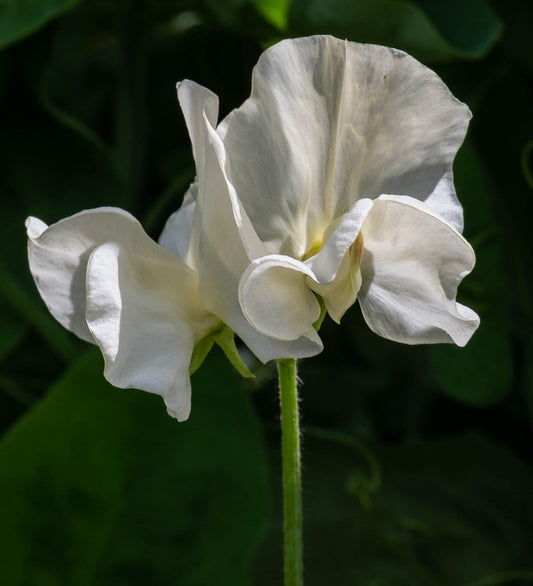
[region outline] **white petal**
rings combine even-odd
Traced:
[[[347,212],[358,198],[375,198],[384,193],[400,193],[424,200],[459,230],[462,225],[462,210],[450,183],[453,158],[464,137],[470,115],[468,108],[455,99],[437,75],[403,52],[383,47],[346,42],[325,35],[283,41],[264,52],[254,70],[251,97],[221,123],[218,131],[227,148],[230,178],[260,238],[265,242],[275,242],[280,253],[300,258],[315,244],[331,221]],[[442,181],[449,182],[446,189],[437,188]]]
[[[472,310],[455,302],[459,282],[473,269],[475,258],[472,248],[454,228],[436,215],[424,204],[409,197],[395,196],[382,196],[375,202],[362,227],[365,248],[361,268],[363,283],[358,296],[364,318],[374,332],[391,340],[410,344],[452,342],[460,346],[465,345],[479,324],[479,318]]]
[[[279,255],[271,255],[255,260],[242,276],[239,288],[239,300],[245,316],[256,329],[265,334],[283,340],[295,340],[312,329],[312,325],[320,315],[320,305],[306,282],[306,276],[315,279],[312,271],[303,263],[292,258]]]
[[[239,289],[239,300],[245,316],[252,325],[263,333],[281,339],[294,339],[311,329],[320,314],[319,305],[312,291],[320,295],[324,301],[328,312],[335,321],[339,322],[346,310],[355,302],[361,283],[360,265],[363,250],[362,225],[373,204],[372,200],[364,199],[358,201],[349,212],[339,219],[336,226],[328,226],[329,237],[318,253],[304,262],[282,255],[269,255],[255,260],[243,275]]]
[[[212,102],[214,94],[192,82],[184,82],[178,85],[178,96],[183,109],[193,146],[197,169],[198,193],[191,248],[195,266],[200,268],[200,291],[204,304],[238,334],[259,359],[265,362],[274,358],[311,356],[321,351],[322,345],[315,331],[308,333],[300,339],[290,342],[280,341],[264,335],[251,326],[243,315],[238,299],[239,280],[251,261],[266,254],[267,250],[258,237],[239,201],[226,172],[226,154],[223,143],[213,127],[213,119],[207,110],[213,110]]]
[[[331,233],[326,242],[316,255],[310,258],[306,262],[313,272],[315,282],[308,281],[310,287],[323,298],[328,312],[333,319],[338,323],[348,308],[355,302],[361,283],[361,277],[359,269],[361,257],[363,240],[360,231],[364,221],[373,204],[371,199],[361,199],[355,203],[351,210],[336,222],[336,228],[332,225],[328,229]]]
[[[219,322],[199,306],[197,287],[197,276],[180,260],[152,242],[137,254],[114,242],[109,242],[96,248],[91,255],[87,266],[87,323],[105,358],[105,376],[113,385],[123,388],[136,388],[161,395],[170,414],[181,421],[188,418],[190,410],[190,392],[189,365],[194,344]]]
[[[360,234],[354,243],[354,247],[349,249],[342,260],[334,279],[330,282],[325,284],[308,279],[308,283],[311,289],[322,297],[329,315],[338,323],[348,308],[352,306],[356,299],[362,283],[362,279],[360,269],[360,264],[363,248],[363,243],[362,234]]]
[[[198,239],[192,246],[200,246],[200,242],[204,237],[205,227],[210,234],[211,240],[216,241],[218,246],[224,246],[223,253],[244,255],[248,259],[263,255],[265,250],[241,205],[234,188],[227,176],[225,168],[226,156],[224,147],[214,128],[218,109],[218,97],[205,88],[193,82],[186,80],[178,84],[178,97],[185,119],[193,147],[197,173],[198,186],[197,205],[201,210],[197,215],[199,223],[198,230],[194,229],[194,234]]]
[[[193,183],[185,194],[182,206],[169,217],[160,236],[158,241],[160,245],[194,268],[188,254],[191,241],[193,224],[193,219],[196,206],[197,184]]]
[[[123,210],[116,208],[99,208],[84,211],[60,221],[48,227],[37,218],[28,218],[26,223],[28,236],[28,250],[30,269],[38,289],[50,312],[62,325],[86,341],[95,342],[85,322],[85,284],[86,266],[89,255],[96,246],[112,239],[120,242],[127,246],[133,246],[141,239],[148,238],[135,218]]]
[[[34,217],[28,217],[25,223],[28,237],[32,239],[35,239],[41,236],[44,231],[48,228],[48,225],[39,219]]]

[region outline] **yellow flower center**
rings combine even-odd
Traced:
[[[301,260],[304,261],[310,258],[316,254],[318,253],[318,252],[321,248],[323,244],[323,240],[321,239],[319,240],[315,240],[312,245],[308,250],[303,256]]]

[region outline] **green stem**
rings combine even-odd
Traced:
[[[283,486],[284,516],[284,564],[285,586],[303,586],[303,552],[302,529],[302,511],[299,422],[296,370],[296,359],[281,359],[277,361],[280,390],[282,429],[282,464]]]

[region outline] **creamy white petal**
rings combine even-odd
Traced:
[[[188,418],[190,410],[190,393],[189,366],[194,344],[220,322],[199,305],[197,275],[175,256],[150,241],[137,254],[115,242],[109,242],[95,248],[89,259],[87,269],[87,323],[104,356],[105,362],[105,376],[112,384],[121,388],[135,388],[162,395],[170,415],[182,421]]]
[[[355,302],[362,283],[362,278],[360,270],[360,265],[363,249],[363,242],[362,233],[359,233],[352,247],[347,251],[340,264],[334,279],[331,282],[323,284],[319,282],[308,279],[308,284],[311,289],[323,298],[328,314],[339,324],[342,317],[349,307]]]
[[[376,200],[362,227],[365,247],[361,267],[363,283],[358,296],[364,318],[371,329],[379,335],[392,340],[409,344],[451,342],[463,347],[479,325],[479,318],[472,310],[456,302],[457,287],[465,275],[471,271],[476,260],[472,248],[454,228],[437,215],[426,205],[410,197],[384,195]]]
[[[226,154],[224,146],[213,125],[213,118],[206,108],[211,112],[214,94],[192,82],[186,81],[178,85],[178,97],[183,110],[193,146],[197,170],[198,192],[193,232],[197,236],[191,244],[195,266],[199,266],[200,278],[200,294],[206,306],[240,336],[261,361],[267,361],[276,358],[309,356],[320,352],[322,345],[315,331],[310,332],[298,340],[287,342],[274,339],[264,335],[251,326],[244,316],[238,301],[238,288],[240,278],[252,260],[267,254],[267,249],[259,239],[226,173]]]
[[[228,174],[254,227],[263,241],[276,243],[278,252],[300,258],[319,240],[330,222],[347,212],[358,198],[365,197],[375,198],[384,193],[400,193],[424,200],[460,231],[462,224],[462,212],[451,183],[451,169],[454,156],[464,137],[470,116],[469,108],[456,100],[436,74],[403,52],[379,46],[350,43],[325,35],[283,41],[264,52],[254,70],[251,97],[220,124],[218,131],[228,151]],[[437,188],[443,181],[447,189]]]
[[[195,268],[192,263],[189,253],[190,244],[192,235],[193,221],[196,205],[197,183],[193,183],[185,194],[183,202],[180,208],[169,217],[160,236],[158,241],[160,245],[172,253],[177,256],[192,268]]]
[[[305,264],[290,257],[279,255],[270,255],[254,261],[243,275],[239,287],[239,300],[245,316],[254,328],[267,335],[283,340],[295,340],[312,329],[312,325],[320,315],[320,305],[306,282],[306,277],[315,278],[312,272]]]
[[[128,213],[118,208],[98,208],[84,211],[62,220],[48,227],[41,221],[35,218],[29,218],[26,222],[28,237],[28,252],[30,269],[38,289],[50,312],[62,325],[86,341],[95,342],[85,322],[85,304],[86,294],[85,285],[86,267],[89,255],[96,246],[112,239],[122,243],[127,247],[135,247],[147,237],[138,221]]]
[[[331,234],[317,254],[307,260],[306,264],[310,267],[314,275],[314,281],[308,280],[309,286],[322,297],[329,315],[338,323],[348,308],[355,302],[361,283],[360,265],[363,248],[363,236],[360,232],[364,221],[373,204],[371,199],[362,199],[357,201],[349,212],[337,220],[335,228],[330,227]]]

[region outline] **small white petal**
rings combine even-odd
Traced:
[[[424,204],[410,197],[398,196],[382,196],[375,201],[362,227],[365,248],[361,268],[363,283],[358,296],[364,318],[371,329],[379,335],[395,341],[411,344],[449,342],[464,346],[479,325],[479,318],[472,310],[456,302],[457,287],[465,275],[471,271],[476,260],[472,248],[452,226],[436,215]]]
[[[194,344],[220,322],[199,306],[196,274],[177,258],[150,240],[138,254],[114,242],[108,242],[94,249],[87,265],[87,323],[105,358],[105,376],[113,385],[123,388],[136,388],[161,395],[170,414],[182,421],[188,418],[190,410],[190,391],[189,366]]]
[[[348,308],[352,306],[356,299],[362,283],[362,279],[360,269],[360,265],[363,249],[363,242],[362,233],[360,232],[353,244],[342,260],[334,279],[330,282],[325,284],[308,279],[308,283],[310,288],[322,297],[329,315],[338,323]]]
[[[126,211],[116,208],[100,208],[81,212],[49,226],[35,218],[29,218],[26,223],[28,236],[28,250],[30,269],[38,289],[50,312],[64,326],[84,340],[95,343],[85,321],[85,303],[86,293],[85,286],[86,266],[89,255],[96,246],[112,239],[122,242],[126,246],[132,246],[142,237],[147,237],[137,220]]]
[[[256,329],[265,334],[281,340],[295,340],[312,329],[312,325],[320,315],[320,305],[306,282],[306,276],[314,279],[313,273],[305,264],[290,257],[278,255],[271,255],[255,260],[242,276],[239,288],[239,300],[245,316]]]
[[[371,199],[361,199],[355,203],[351,210],[337,221],[337,228],[330,227],[331,234],[324,245],[317,254],[310,258],[306,262],[313,272],[315,282],[308,280],[309,286],[323,298],[328,312],[333,319],[338,323],[348,308],[355,302],[361,283],[361,278],[359,267],[361,258],[363,238],[360,232],[363,223],[373,204]]]
[[[348,213],[341,217],[337,223],[338,224],[318,253],[306,261],[319,281],[323,283],[331,282],[335,277],[341,262],[349,248],[354,242],[373,203],[371,199],[362,199],[355,203]]]

